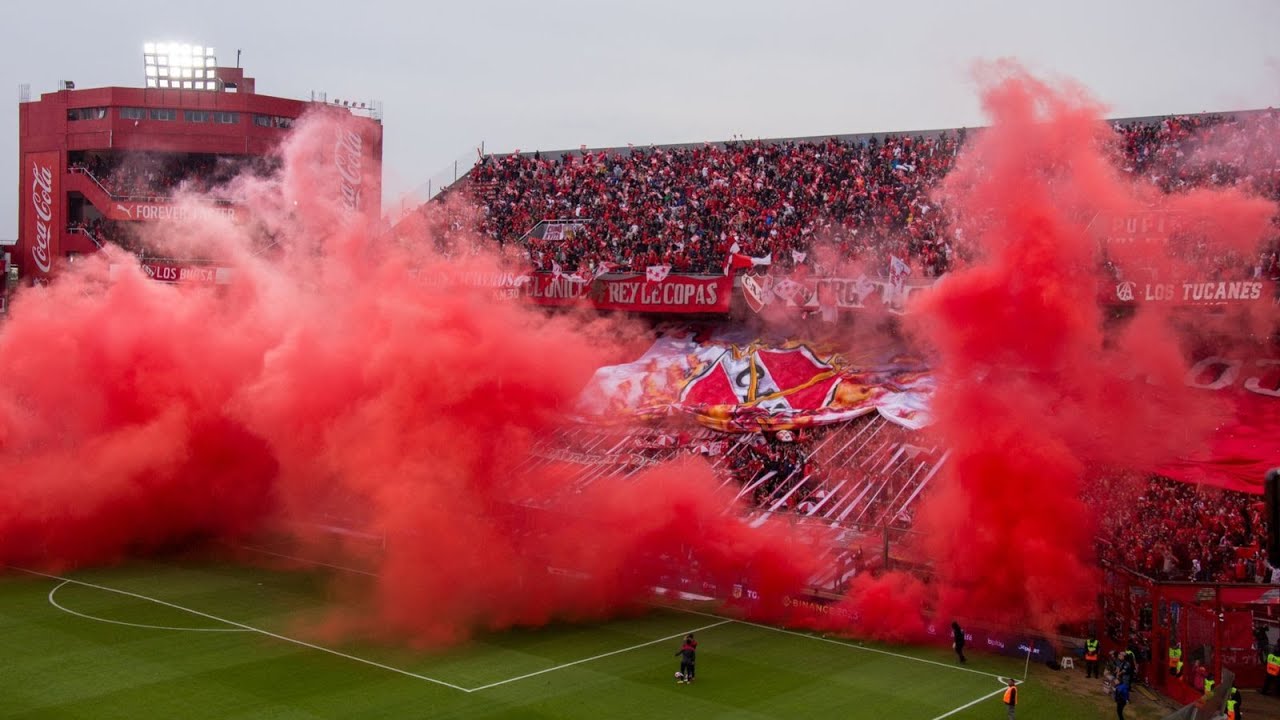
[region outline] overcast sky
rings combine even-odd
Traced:
[[[384,182],[388,207],[483,142],[489,151],[719,140],[734,135],[772,137],[981,125],[970,69],[977,58],[1015,57],[1037,72],[1079,78],[1120,116],[1280,106],[1280,0],[934,0],[835,1],[570,0],[437,2],[226,0],[199,2],[136,0],[4,0],[0,74],[14,104],[19,83],[30,83],[33,98],[69,78],[79,87],[142,85],[142,42],[172,40],[213,45],[221,65],[233,65],[237,48],[260,93],[304,99],[317,89],[333,97],[384,102]],[[12,104],[0,123],[6,173],[0,173],[0,238],[17,236],[17,114]]]

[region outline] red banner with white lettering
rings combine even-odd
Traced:
[[[64,209],[61,205],[61,170],[58,151],[27,153],[24,159],[22,196],[23,234],[21,245],[25,254],[23,261],[30,275],[35,279],[48,279],[60,254],[61,228],[65,226]]]
[[[1156,304],[1170,306],[1221,306],[1270,305],[1276,302],[1276,284],[1268,280],[1253,280],[1158,282],[1122,281],[1102,283],[1099,288],[1099,302],[1110,305],[1122,305]]]
[[[522,283],[522,296],[533,303],[551,306],[564,306],[582,302],[603,310],[663,313],[728,313],[732,292],[732,278],[721,275],[668,275],[660,281],[649,280],[645,274],[607,275],[589,281],[573,276],[535,273]]]

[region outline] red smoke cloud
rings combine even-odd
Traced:
[[[524,472],[535,439],[557,428],[586,380],[640,333],[618,321],[539,313],[447,280],[462,273],[495,271],[496,259],[471,253],[468,238],[433,239],[455,252],[448,258],[370,230],[376,222],[346,208],[331,158],[340,120],[322,114],[300,123],[281,153],[282,171],[269,178],[243,177],[229,188],[255,221],[242,225],[215,219],[161,229],[151,243],[219,258],[236,271],[234,284],[219,290],[153,283],[122,253],[108,251],[64,271],[52,287],[23,290],[0,335],[0,563],[54,569],[107,562],[195,538],[234,541],[264,529],[287,528],[308,556],[344,561],[342,544],[305,524],[320,516],[387,540],[370,593],[354,597],[363,611],[336,618],[335,626],[431,644],[457,641],[476,631],[622,612],[672,567],[692,567],[719,585],[747,581],[764,599],[763,616],[781,616],[781,599],[805,584],[823,553],[784,526],[748,527],[731,514],[703,462],[673,463],[625,481],[597,481],[578,494],[555,465]],[[980,250],[984,261],[947,277],[914,311],[909,329],[937,354],[936,434],[952,454],[916,521],[937,572],[932,585],[900,574],[858,581],[846,602],[862,631],[903,640],[924,637],[924,613],[1030,624],[1043,628],[1090,613],[1096,588],[1092,522],[1079,497],[1083,479],[1120,469],[1153,467],[1202,444],[1224,410],[1182,387],[1186,364],[1170,324],[1146,307],[1122,331],[1111,332],[1097,302],[1097,243],[1085,229],[1092,216],[1147,208],[1159,193],[1115,171],[1100,108],[1075,88],[1054,88],[1007,67],[984,94],[994,127],[975,136],[939,196]],[[1257,241],[1275,207],[1237,193],[1203,191],[1161,199],[1210,231],[1209,243],[1245,248]],[[1195,271],[1175,254],[1134,248],[1112,258],[1127,268],[1148,263],[1169,274]]]
[[[1202,446],[1229,409],[1182,385],[1187,366],[1179,335],[1154,306],[1141,308],[1133,321],[1113,331],[1097,302],[1101,273],[1097,238],[1086,229],[1091,218],[1148,210],[1156,201],[1197,227],[1211,251],[1256,249],[1277,209],[1273,204],[1232,191],[1199,191],[1164,197],[1142,180],[1122,177],[1108,148],[1114,143],[1099,106],[1077,87],[1046,84],[1007,64],[994,67],[982,99],[993,126],[975,135],[938,194],[967,236],[978,243],[982,262],[947,277],[915,306],[908,324],[919,341],[935,349],[939,379],[933,431],[952,454],[928,494],[916,522],[922,548],[935,562],[935,577],[928,593],[892,574],[866,586],[847,602],[859,613],[858,627],[881,635],[922,638],[925,624],[919,606],[900,605],[897,613],[874,600],[888,587],[919,596],[939,622],[957,616],[1054,630],[1057,623],[1091,617],[1100,579],[1094,556],[1095,521],[1080,497],[1084,480],[1151,468]],[[1111,256],[1128,273],[1147,265],[1165,277],[1199,277],[1204,270],[1179,257],[1176,246],[1134,246]]]
[[[590,375],[639,333],[624,322],[543,314],[448,280],[466,272],[494,271],[496,259],[464,253],[450,259],[372,230],[377,225],[339,200],[353,192],[334,169],[342,119],[323,113],[302,122],[281,151],[282,171],[269,178],[244,176],[227,189],[255,221],[241,225],[218,219],[162,227],[147,240],[174,253],[208,255],[235,269],[234,283],[219,289],[155,283],[124,253],[109,250],[65,269],[54,285],[21,292],[0,336],[0,563],[54,570],[113,561],[197,538],[234,542],[258,530],[288,528],[307,555],[339,563],[345,554],[331,536],[306,525],[322,517],[388,540],[370,594],[353,598],[373,614],[353,613],[333,625],[428,643],[455,642],[477,629],[606,615],[629,606],[672,565],[687,565],[695,544],[702,575],[725,584],[741,581],[745,566],[761,588],[792,588],[808,577],[810,552],[770,526],[754,531],[723,511],[726,503],[704,462],[658,468],[626,482],[602,481],[575,495],[553,466],[532,477],[522,471],[535,439],[558,427]],[[531,497],[549,508],[535,511],[518,504]]]

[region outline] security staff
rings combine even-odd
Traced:
[[[1176,643],[1168,649],[1168,667],[1170,675],[1174,677],[1181,676],[1183,665],[1182,654],[1182,650],[1179,643]]]
[[[1269,653],[1267,657],[1266,670],[1266,676],[1262,690],[1262,694],[1270,694],[1272,687],[1275,686],[1280,690],[1280,654],[1277,654],[1277,650],[1273,649]]]
[[[1007,706],[1008,720],[1014,720],[1017,702],[1018,689],[1015,679],[1011,677],[1007,679],[1007,687],[1004,693],[1003,702]]]
[[[1211,675],[1206,677],[1204,684],[1204,697],[1207,699],[1209,695],[1211,695],[1216,684],[1215,679]]]
[[[1092,632],[1086,642],[1085,654],[1086,672],[1086,678],[1096,678],[1100,677],[1099,668],[1099,642]]]
[[[1241,694],[1239,688],[1233,688],[1232,692],[1227,701],[1226,706],[1226,720],[1242,720],[1241,707]]]

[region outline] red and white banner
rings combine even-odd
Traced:
[[[935,386],[923,363],[894,349],[853,362],[831,350],[794,342],[771,346],[758,341],[742,344],[744,337],[702,337],[689,333],[670,333],[656,340],[646,353],[631,363],[600,368],[582,393],[577,410],[581,415],[600,419],[662,416],[679,413],[689,415],[708,428],[730,432],[771,431],[842,422],[874,411],[900,426],[918,430],[930,423],[929,402]]]
[[[452,284],[491,289],[500,297],[524,300],[538,305],[559,307],[586,304],[601,310],[662,313],[696,313],[723,314],[728,312],[732,295],[733,279],[725,276],[668,274],[660,281],[649,280],[649,273],[607,274],[589,280],[578,276],[543,272],[524,274],[516,272],[493,271],[489,272],[463,272],[455,275],[423,278],[424,282],[440,285]]]
[[[742,277],[742,288],[746,304],[756,313],[773,304],[808,311],[831,310],[855,310],[879,307],[898,314],[904,312],[911,297],[932,287],[933,279],[922,279],[913,281],[872,279],[864,275],[856,278],[809,278],[795,279],[770,275],[756,275],[748,274]]]
[[[1274,304],[1276,300],[1275,284],[1268,280],[1236,280],[1232,281],[1187,281],[1171,283],[1124,281],[1101,284],[1099,298],[1102,303],[1112,305],[1134,305],[1150,303],[1173,306],[1208,306],[1223,305]]]
[[[596,278],[590,283],[575,277],[546,273],[536,273],[529,276],[529,280],[521,285],[521,296],[534,304],[558,306],[587,303],[598,309],[620,311],[666,313],[728,313],[732,292],[732,279],[724,276],[706,276],[669,274],[660,281],[651,281],[643,274],[609,275]]]
[[[21,252],[25,254],[24,263],[29,269],[29,274],[36,280],[47,279],[52,273],[53,267],[60,258],[61,242],[61,228],[65,227],[65,209],[60,202],[62,169],[59,164],[59,151],[47,151],[27,154],[24,159],[22,192],[20,204],[23,221],[22,225]]]
[[[175,203],[151,201],[125,201],[113,201],[107,213],[109,219],[119,221],[177,221],[182,222],[220,217],[235,221],[239,216],[239,211],[234,205],[224,204],[206,204],[194,202]]]
[[[232,268],[196,265],[184,265],[145,261],[140,264],[140,268],[147,277],[160,282],[203,285],[222,285],[231,283],[234,273]],[[110,275],[113,279],[122,271],[124,266],[112,264],[110,268]]]

